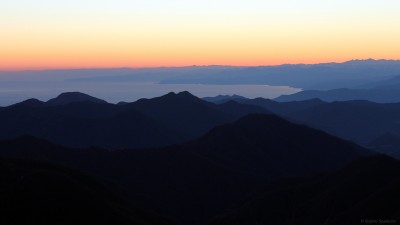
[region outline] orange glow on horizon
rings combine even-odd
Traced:
[[[138,1],[119,0],[109,1],[104,0],[34,1],[12,0],[14,1],[0,1],[0,70],[61,69],[91,68],[152,67],[174,67],[198,65],[258,66],[288,64],[310,64],[330,62],[342,62],[354,59],[400,59],[400,13],[400,1],[396,0],[381,1],[377,0],[349,1],[343,0],[328,1],[306,0],[302,1],[284,0],[279,1],[265,0],[237,1],[220,0],[186,1],[173,0],[167,1],[154,0]]]
[[[214,60],[194,59],[196,60],[186,59],[175,60],[173,59],[159,59],[152,61],[141,60],[117,59],[100,58],[96,59],[90,58],[78,58],[74,59],[56,58],[48,59],[40,58],[32,59],[30,58],[18,60],[18,62],[14,62],[10,60],[0,60],[0,71],[41,70],[64,69],[97,69],[120,68],[146,68],[169,67],[183,67],[196,65],[197,66],[206,66],[213,65],[246,67],[247,66],[274,66],[288,64],[309,64],[332,63],[341,63],[352,60],[363,59],[375,59],[400,60],[400,58],[396,58],[388,56],[384,56],[375,58],[371,57],[356,56],[352,57],[351,56],[346,58],[308,58],[278,59],[271,60],[253,59],[244,60],[240,58],[237,58],[221,60],[216,59]]]
[[[349,59],[326,60],[314,60],[282,61],[278,60],[274,61],[247,62],[240,62],[236,63],[228,62],[217,63],[213,62],[193,63],[188,62],[176,63],[150,63],[142,64],[106,63],[102,63],[98,64],[90,63],[72,64],[64,63],[48,65],[39,66],[35,63],[29,64],[24,64],[24,66],[16,65],[9,65],[0,67],[0,71],[17,71],[40,70],[53,70],[76,69],[103,69],[126,68],[149,68],[172,67],[202,66],[209,66],[213,65],[220,66],[246,67],[269,66],[276,66],[288,64],[310,64],[337,63],[341,63],[352,60],[365,59],[371,59],[369,58],[347,58]],[[374,58],[377,59],[396,60],[400,60],[400,59],[388,58]]]

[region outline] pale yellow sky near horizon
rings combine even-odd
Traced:
[[[179,0],[164,1],[158,0],[135,1],[121,0],[79,0],[60,1],[42,0],[0,1],[0,69],[66,68],[111,67],[139,67],[201,65],[269,65],[288,63],[312,63],[371,58],[400,59],[400,0],[356,0],[352,1],[336,0],[307,0],[303,1],[287,0],[276,1],[264,0],[231,1],[225,0],[205,0],[201,1]]]

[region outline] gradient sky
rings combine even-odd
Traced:
[[[236,0],[67,0],[63,1],[53,0],[0,0],[0,69],[63,68],[172,66],[217,64],[222,65],[267,65],[287,63],[310,63],[372,58],[400,59],[400,0],[394,0]]]

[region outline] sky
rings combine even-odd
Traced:
[[[10,1],[0,0],[0,70],[71,68],[144,67],[202,65],[230,65],[245,66],[296,63],[342,62],[352,59],[400,59],[400,1],[394,0],[242,0],[78,0],[14,0]]]

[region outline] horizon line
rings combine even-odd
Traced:
[[[315,63],[287,63],[275,64],[253,65],[225,65],[221,64],[197,65],[197,64],[177,66],[136,66],[138,67],[132,66],[110,67],[97,67],[93,66],[87,67],[45,67],[39,67],[3,69],[0,68],[0,72],[19,72],[42,71],[51,71],[74,70],[91,70],[124,69],[152,69],[173,68],[177,68],[200,67],[238,67],[236,68],[242,67],[246,68],[255,67],[272,67],[277,66],[300,65],[311,65],[334,64],[341,64],[356,61],[400,61],[400,59],[381,59],[368,58],[364,59],[354,59],[342,61],[331,61]]]

